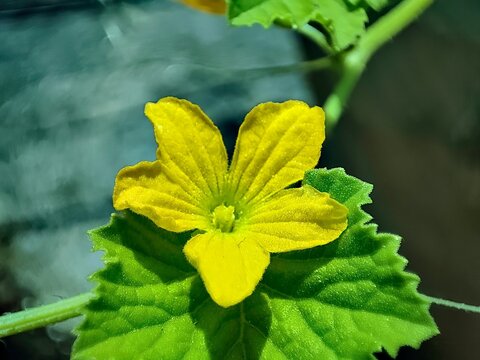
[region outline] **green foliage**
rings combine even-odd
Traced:
[[[348,3],[353,6],[359,6],[364,8],[365,9],[371,8],[377,11],[381,10],[383,8],[390,3],[394,2],[390,0],[347,0]]]
[[[253,295],[239,305],[225,309],[218,306],[211,300],[198,275],[185,259],[181,249],[192,233],[174,234],[160,229],[143,217],[127,212],[113,216],[110,225],[90,232],[95,249],[104,251],[105,268],[92,276],[98,284],[96,290],[97,298],[87,306],[84,323],[76,330],[79,336],[74,346],[73,359],[254,359],[355,359],[372,358],[371,354],[384,348],[393,356],[403,344],[418,347],[421,342],[438,333],[437,329],[428,312],[429,303],[416,291],[418,276],[403,271],[406,260],[397,254],[399,238],[391,234],[376,234],[376,225],[366,223],[371,219],[359,206],[371,202],[368,196],[371,186],[345,174],[341,169],[321,170],[307,172],[305,183],[329,194],[349,208],[349,226],[339,239],[325,246],[274,256],[268,269]]]
[[[365,24],[368,20],[365,10],[370,7],[377,10],[387,4],[388,0],[300,0],[296,1],[282,0],[230,0],[228,15],[230,22],[237,26],[248,26],[257,23],[269,28],[275,21],[294,27],[300,27],[311,21],[320,24],[329,36],[331,44],[335,50],[342,50],[355,42],[357,38],[365,32]]]

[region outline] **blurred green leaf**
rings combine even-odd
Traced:
[[[271,26],[275,21],[294,27],[301,27],[310,22],[315,22],[321,25],[329,36],[332,47],[339,52],[355,42],[357,38],[365,32],[365,25],[368,20],[365,9],[371,8],[378,10],[387,4],[389,0],[301,0],[297,1],[279,0],[230,0],[228,15],[230,22],[237,26],[249,26],[257,23],[267,28]]]
[[[347,0],[347,2],[353,6],[359,6],[365,8],[363,9],[368,9],[369,7],[377,11],[381,10],[383,8],[390,3],[391,3],[395,2],[392,0]]]

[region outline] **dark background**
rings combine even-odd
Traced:
[[[256,74],[245,75],[240,69],[289,64],[319,56],[314,45],[284,29],[229,28],[224,18],[194,12],[170,1],[118,1],[0,0],[0,312],[14,311],[88,291],[92,286],[85,278],[101,266],[98,254],[91,253],[86,231],[106,223],[112,210],[110,198],[115,174],[122,166],[153,158],[155,147],[151,127],[143,115],[143,104],[171,94],[199,104],[220,126],[230,150],[244,115],[259,102],[298,98],[313,104],[322,103],[334,80],[332,75],[321,73]],[[371,61],[339,123],[326,140],[320,166],[344,167],[348,173],[374,184],[373,204],[368,207],[382,231],[398,233],[404,238],[399,252],[409,259],[408,269],[421,276],[420,290],[429,295],[480,305],[479,263],[480,183],[480,4],[477,0],[438,1],[421,19],[380,50]],[[480,316],[433,305],[431,309],[442,334],[424,343],[420,350],[401,349],[399,359],[475,359],[480,349]],[[3,339],[0,343],[0,359],[67,359],[73,339],[69,332],[75,321],[69,322]]]

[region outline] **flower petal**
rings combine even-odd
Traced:
[[[255,207],[245,220],[242,230],[249,233],[269,252],[283,252],[304,249],[326,244],[338,238],[347,226],[347,208],[333,199],[326,193],[320,192],[310,186],[306,185],[300,188],[290,189],[280,191],[276,195]]]
[[[312,168],[317,164],[320,154],[320,149],[325,137],[324,124],[324,111],[318,107],[310,108],[305,102],[291,100],[283,103],[267,103],[256,106],[246,117],[240,129],[230,170],[229,178],[230,186],[235,202],[244,201],[242,202],[258,201],[270,195],[303,178],[305,171]]]
[[[217,231],[198,235],[189,240],[184,248],[184,253],[192,265],[197,268],[208,292],[214,301],[222,307],[228,307],[239,303],[251,294],[262,277],[265,270],[269,263],[270,256],[254,239],[246,237],[239,233],[225,233]]]
[[[209,200],[215,199],[223,188],[227,166],[227,155],[219,130],[198,106],[187,101],[171,97],[160,99],[157,103],[146,103],[145,113],[154,126],[155,135],[158,146],[157,153],[157,158],[162,164],[163,170],[167,176],[179,183],[187,192],[195,194],[197,198],[206,193]]]
[[[160,161],[150,162],[144,161],[133,166],[122,168],[116,178],[113,196],[113,203],[116,210],[130,209],[136,213],[147,217],[160,227],[175,232],[180,232],[198,228],[203,229],[208,228],[207,211],[200,206],[200,200],[195,198],[187,192],[179,185],[173,182],[166,176]]]
[[[210,13],[217,14],[224,14],[226,11],[226,5],[225,0],[181,0],[182,3],[193,8]]]

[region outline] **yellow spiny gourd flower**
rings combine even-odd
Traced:
[[[117,175],[113,197],[114,207],[118,210],[129,209],[148,218],[161,228],[174,232],[198,230],[184,247],[184,253],[189,261],[198,271],[212,299],[223,308],[239,303],[253,292],[270,261],[270,254],[310,248],[328,243],[337,238],[347,226],[347,209],[328,195],[307,185],[297,188],[285,188],[303,178],[304,172],[317,164],[325,135],[323,110],[318,107],[310,107],[303,102],[291,100],[283,103],[267,103],[258,105],[249,112],[240,128],[232,161],[228,165],[227,154],[219,130],[199,107],[185,100],[169,97],[146,105],[145,113],[153,125],[158,148],[155,161],[139,163],[121,170]]]
[[[193,8],[206,12],[216,14],[224,14],[226,11],[226,4],[225,0],[179,0],[184,4]]]

